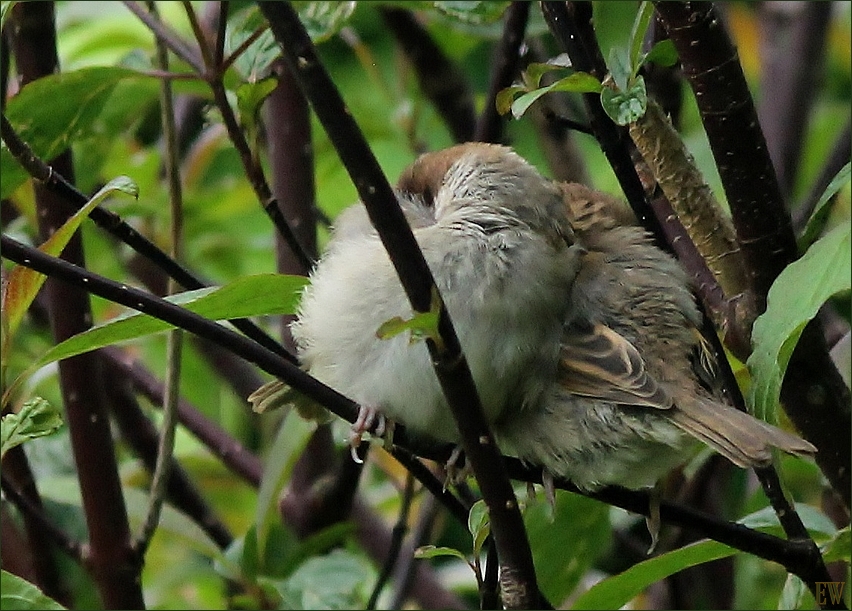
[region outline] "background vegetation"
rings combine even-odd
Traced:
[[[495,608],[496,559],[476,482],[441,493],[440,459],[444,448],[370,449],[363,466],[350,461],[344,420],[321,426],[292,414],[251,412],[246,397],[274,374],[285,377],[286,324],[301,283],[270,273],[305,274],[310,263],[289,246],[295,238],[311,257],[323,249],[329,220],[359,197],[351,173],[306,100],[283,59],[269,11],[251,3],[3,2],[3,103],[2,195],[3,253],[3,404],[2,608],[138,608]],[[810,608],[837,605],[816,582],[848,582],[849,512],[849,464],[849,113],[852,85],[848,3],[725,3],[715,5],[754,98],[777,177],[758,175],[760,154],[744,130],[741,140],[754,155],[735,158],[742,176],[764,194],[754,209],[758,232],[790,211],[802,265],[766,252],[749,290],[762,313],[767,288],[783,268],[762,324],[713,293],[700,294],[725,339],[733,370],[752,407],[797,428],[821,450],[817,463],[780,456],[777,470],[802,522],[775,519],[772,475],[748,473],[707,454],[671,478],[660,546],[647,557],[646,496],[614,490],[590,499],[562,484],[553,507],[525,491],[534,474],[510,463],[542,597],[531,604],[569,608]],[[594,61],[584,68],[536,3],[470,2],[295,2],[323,63],[390,182],[420,153],[474,138],[507,142],[548,176],[582,181],[624,198],[626,169],[613,164],[626,140],[607,145],[587,89],[549,93],[528,110],[484,121],[497,91],[518,82],[517,97],[568,73],[554,69],[538,83],[529,65],[568,52],[575,69],[595,73]],[[210,320],[254,317],[254,334],[272,352],[230,336],[196,336],[211,327],[188,316],[171,321],[196,333],[178,338],[137,317],[115,325],[130,305],[89,279],[91,292],[49,279],[40,292],[38,275],[23,272],[35,255],[14,245],[39,245],[89,199],[63,257],[103,277],[157,296],[215,284],[228,291],[189,293],[187,307]],[[650,93],[670,114],[695,163],[742,235],[741,203],[730,198],[728,168],[718,166],[687,76],[701,60],[678,49],[683,67],[647,64],[641,68]],[[581,28],[586,10],[594,9],[594,38],[612,73],[619,49],[629,49],[639,3],[561,3]],[[77,341],[89,350],[57,364],[52,347],[95,323],[104,328]],[[158,455],[174,457],[156,530],[157,493],[149,496]],[[670,3],[649,28],[645,49],[663,38],[685,3]],[[165,257],[153,262],[138,250],[166,252],[192,274],[169,284]],[[55,170],[51,175],[20,153],[18,137]],[[327,88],[310,98],[314,111],[335,101]],[[174,449],[158,449],[159,437],[167,437],[175,411]],[[58,257],[66,242],[60,237],[42,250]],[[753,530],[743,534],[727,523],[740,518]],[[49,267],[52,274],[79,278],[78,271]],[[725,60],[698,43],[706,61]],[[809,533],[810,543],[784,542]],[[342,412],[340,398],[322,395]],[[837,370],[848,376],[838,391]],[[434,548],[414,559],[415,548]]]

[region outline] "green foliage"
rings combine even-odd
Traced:
[[[557,491],[554,508],[543,502],[536,503],[526,509],[524,515],[540,588],[546,597],[556,605],[567,598],[577,587],[597,558],[599,551],[608,547],[612,532],[608,506],[597,501],[573,494]]]
[[[381,339],[389,339],[406,331],[411,331],[410,343],[427,339],[431,339],[437,343],[443,342],[439,330],[439,322],[441,305],[440,296],[434,289],[429,311],[414,314],[410,319],[404,319],[400,317],[394,317],[384,322],[376,332],[376,336]]]
[[[16,266],[10,273],[3,299],[2,315],[4,319],[4,331],[9,335],[14,335],[23,317],[46,279],[44,275],[22,266]],[[125,176],[121,176],[112,180],[103,187],[43,243],[38,247],[41,252],[58,257],[83,221],[98,204],[115,193],[124,193],[138,198],[138,188],[132,180]],[[8,339],[7,335],[4,339],[4,347]]]
[[[839,200],[835,197],[844,186],[849,184],[852,173],[852,164],[847,163],[832,180],[819,199],[802,235],[798,241],[799,249],[803,252],[809,248],[823,232],[829,219],[833,207],[832,203]]]
[[[657,42],[648,53],[641,54],[642,42],[653,12],[653,5],[649,2],[642,2],[633,25],[627,47],[617,46],[612,48],[609,57],[609,74],[603,83],[588,73],[573,70],[567,61],[560,58],[548,64],[531,63],[522,74],[523,85],[513,85],[502,90],[497,96],[496,103],[499,114],[506,114],[510,109],[515,120],[521,118],[533,103],[545,94],[558,91],[581,93],[599,93],[602,107],[611,119],[618,125],[626,125],[639,119],[646,112],[647,96],[644,78],[637,73],[645,63],[652,62],[667,66],[673,65],[678,59],[672,42],[668,40]],[[561,69],[569,74],[547,86],[540,86],[541,78],[545,73]]]
[[[19,412],[6,414],[0,421],[0,458],[4,457],[7,451],[29,440],[52,434],[62,426],[62,419],[59,411],[42,398],[35,398],[24,403]]]
[[[280,522],[278,500],[315,425],[288,414],[250,414],[244,397],[231,391],[191,341],[184,355],[181,395],[264,461],[259,490],[239,479],[183,427],[178,431],[176,457],[236,539],[225,551],[189,517],[167,503],[147,556],[142,581],[148,608],[363,608],[375,581],[375,570],[360,546],[353,523],[337,524],[302,540]],[[119,3],[67,2],[56,4],[62,73],[25,86],[7,101],[7,118],[38,155],[47,160],[70,145],[74,150],[76,183],[85,192],[125,190],[112,177],[128,175],[142,196],[115,209],[134,227],[160,245],[168,242],[168,193],[162,180],[157,78],[152,75],[153,35]],[[437,41],[469,77],[478,109],[486,98],[487,66],[508,2],[299,2],[295,4],[344,98],[390,180],[421,151],[451,145],[451,137],[384,26],[377,4],[415,9]],[[200,133],[187,143],[181,167],[184,195],[186,265],[219,287],[176,295],[169,299],[214,321],[252,315],[262,326],[273,327],[266,317],[294,311],[304,280],[274,275],[274,232],[248,184],[239,159],[225,135],[207,83],[196,77],[172,80],[177,93],[195,95],[206,105]],[[7,267],[9,281],[3,309],[3,367],[36,399],[2,420],[3,447],[24,441],[52,519],[83,542],[87,531],[66,430],[49,404],[60,405],[55,368],[44,367],[30,377],[31,368],[101,346],[132,343],[126,350],[161,376],[164,324],[95,298],[95,328],[47,352],[48,334],[36,317],[23,316],[40,282],[38,275]],[[600,571],[616,523],[607,506],[574,494],[558,493],[553,509],[544,502],[527,504],[524,515],[541,589],[554,605],[593,608],[624,606],[651,584],[682,569],[735,553],[729,548],[706,540],[650,559],[616,576],[607,576],[586,594],[579,593],[591,570]],[[803,323],[832,295],[849,296],[849,255],[847,166],[823,197],[800,242],[807,253],[773,289],[768,313],[755,330],[754,394],[773,408],[784,367]],[[643,55],[641,46],[651,15],[650,3],[594,3],[595,22],[611,74],[605,82],[571,69],[563,57],[527,67],[522,81],[500,94],[498,109],[521,119],[539,97],[553,92],[596,93],[618,122],[630,122],[644,109],[645,86],[639,70],[647,61],[668,66],[677,59],[672,44],[664,41]],[[224,57],[247,45],[224,73],[226,92],[257,155],[266,163],[258,112],[275,83],[269,72],[280,51],[254,3],[231,3]],[[417,551],[456,592],[467,592],[477,584],[466,565],[475,568],[490,529],[485,503],[475,503],[466,525],[437,520],[434,543]],[[850,558],[849,528],[837,530],[817,508],[822,477],[814,464],[798,461],[783,471],[802,516],[828,561]],[[801,188],[806,191],[822,163],[837,126],[848,114],[848,76],[833,61],[833,88],[817,101],[804,155]],[[321,126],[312,118],[317,207],[330,219],[358,196]],[[756,558],[739,556],[736,567],[738,582],[764,607],[813,602],[793,578],[778,597],[786,574]],[[139,283],[137,259],[83,219],[88,209],[71,222],[82,231],[89,267],[129,285]],[[3,230],[36,241],[31,182],[4,146],[0,152],[0,194],[22,214]],[[388,524],[397,519],[400,503],[395,473],[375,451],[365,466],[359,485],[360,499]],[[131,526],[137,531],[147,504],[148,475],[125,445],[116,444]],[[6,572],[2,577],[2,608],[62,608]],[[507,125],[507,140],[544,172],[549,171],[531,120]],[[618,187],[593,138],[576,138],[594,185],[611,191]],[[409,331],[413,340],[437,336],[437,308],[393,323],[379,331],[385,337]],[[683,136],[707,176],[715,172],[695,110],[686,106]],[[193,35],[181,3],[159,3],[164,20],[189,42]],[[73,573],[76,608],[98,606],[90,581],[79,568]],[[760,509],[743,522],[779,535],[781,531],[770,509]],[[185,75],[192,70],[173,56],[172,70]],[[356,43],[336,35],[346,26],[358,35]],[[533,7],[531,29],[543,32],[541,17]],[[410,525],[420,517],[420,497],[415,497]],[[763,497],[753,499],[750,511],[767,505]],[[224,594],[226,577],[239,593]],[[45,247],[54,253],[66,234]],[[3,21],[14,2],[2,2]]]
[[[774,416],[780,392],[781,384],[793,351],[805,326],[831,296],[849,293],[852,273],[850,230],[849,225],[840,225],[815,242],[804,256],[784,269],[772,285],[768,294],[766,311],[755,321],[752,338],[754,349],[747,363],[753,379],[748,402],[756,415],[765,418]]]
[[[269,453],[260,486],[255,517],[255,526],[259,559],[263,557],[266,544],[266,536],[274,517],[277,516],[277,500],[284,483],[289,480],[293,468],[315,427],[313,423],[292,416],[288,413],[281,425]]]
[[[111,107],[112,97],[121,80],[144,79],[147,91],[152,99],[156,96],[158,84],[155,79],[143,76],[138,72],[118,67],[93,67],[72,72],[55,74],[30,83],[7,103],[5,114],[22,139],[30,145],[36,155],[45,160],[51,159],[72,143],[96,137],[100,139],[116,136],[139,116],[131,113],[124,115],[122,124],[110,124],[102,119],[103,109]],[[4,144],[0,152],[0,197],[7,198],[26,180],[27,174],[12,156]],[[62,100],[62,104],[45,104],[43,100]],[[136,96],[137,109],[145,101]]]
[[[306,610],[311,609],[349,609],[364,608],[370,596],[370,589],[375,581],[375,572],[368,562],[362,557],[346,550],[334,550],[328,554],[310,558],[303,564],[286,580],[268,580],[267,583],[275,588],[281,599],[280,609]]]
[[[710,540],[702,540],[678,549],[664,553],[636,564],[620,574],[608,578],[596,584],[574,602],[571,609],[616,609],[622,607],[652,584],[687,568],[736,554],[737,550],[718,542]],[[832,535],[836,530],[829,520],[821,513],[806,505],[798,505],[796,509],[805,525],[813,535]],[[783,533],[777,518],[771,508],[765,508],[738,521],[743,525],[778,535]]]
[[[3,569],[0,573],[0,608],[10,611],[61,610],[66,608],[44,595],[36,586],[17,576]]]

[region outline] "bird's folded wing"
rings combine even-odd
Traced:
[[[672,400],[647,371],[644,361],[636,348],[626,339],[605,325],[596,324],[588,327],[572,327],[566,330],[563,336],[559,367],[559,379],[561,386],[573,394],[626,405],[641,406],[659,409],[670,409],[673,405]]]

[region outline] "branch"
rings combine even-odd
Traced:
[[[438,293],[430,271],[390,187],[364,137],[345,105],[338,91],[321,62],[309,37],[292,6],[287,3],[261,3],[257,4],[266,18],[286,60],[341,158],[391,259],[414,311],[420,313],[429,312]],[[441,301],[437,341],[429,339],[427,344],[436,374],[459,430],[463,448],[475,474],[490,512],[491,525],[502,564],[504,604],[511,608],[535,605],[536,580],[532,557],[518,505],[493,436],[486,422],[473,379],[446,310]]]
[[[157,456],[157,432],[151,421],[146,417],[134,395],[131,386],[133,382],[129,369],[115,359],[117,355],[103,351],[99,351],[105,372],[112,382],[106,386],[112,409],[112,414],[125,440],[142,462],[150,473],[155,472]],[[221,549],[225,549],[233,542],[233,536],[226,525],[222,522],[205,500],[181,465],[175,462],[170,470],[167,485],[167,495],[172,504],[191,518],[202,528]],[[119,349],[108,349],[117,353]]]
[[[517,73],[520,62],[520,53],[529,16],[531,2],[523,1],[515,1],[507,8],[504,18],[505,22],[502,36],[496,49],[484,108],[477,120],[472,140],[499,143],[503,138],[504,119],[496,110],[496,96],[503,89],[511,85]]]
[[[790,216],[785,206],[751,96],[734,47],[712,3],[655,2],[656,9],[678,51],[685,74],[692,88],[727,197],[732,216],[755,294],[757,313],[764,311],[767,292],[779,273],[799,256]],[[849,465],[852,460],[849,437],[831,433],[852,428],[849,391],[829,355],[819,319],[815,318],[806,326],[790,360],[781,393],[783,408],[802,435],[817,447],[816,462],[849,508],[852,486]]]
[[[205,74],[205,66],[203,60],[195,49],[191,48],[178,33],[160,21],[133,1],[123,0],[125,7],[129,10],[155,34],[158,39],[163,41],[172,52],[187,63],[199,74]]]
[[[789,198],[795,183],[811,109],[817,96],[813,95],[822,71],[827,34],[833,5],[818,2],[795,4],[773,1],[761,3],[758,8],[761,29],[760,54],[762,59],[761,98],[758,114],[779,184],[785,197]]]
[[[182,308],[152,297],[141,291],[112,282],[85,270],[77,268],[4,236],[0,242],[0,250],[4,257],[42,272],[89,287],[93,293],[132,307],[140,307],[150,314],[217,342],[229,345],[234,352],[281,378],[318,401],[328,400],[335,393],[330,389],[325,397],[322,392],[314,393],[294,377],[288,380],[290,364],[270,354],[246,338],[212,322],[185,311],[186,319],[179,314]],[[661,502],[661,517],[666,522],[690,528],[705,536],[788,567],[793,572],[813,562],[813,547],[806,542],[788,541],[752,530],[666,501]],[[468,509],[439,482],[409,448],[411,441],[398,428],[392,453],[425,487],[445,505],[460,523],[466,523]],[[633,491],[615,487],[608,487],[594,493],[583,492],[567,480],[555,481],[558,488],[581,494],[636,513],[648,515],[649,495],[647,491]],[[235,450],[233,438],[196,412],[194,426],[190,424],[185,410],[181,408],[181,421],[196,434],[203,429],[221,431],[221,435],[209,434],[201,438],[233,469],[232,454]],[[523,465],[517,458],[502,457],[512,478],[522,481],[541,483],[541,468]],[[249,454],[250,460],[240,474],[255,485],[259,484],[262,467],[259,460]],[[118,362],[134,371],[133,375],[140,389],[158,402],[162,397],[151,389],[135,368],[119,357]],[[433,448],[432,454],[445,460],[450,449],[440,445],[440,451]],[[357,415],[357,407],[349,401],[349,416],[341,416],[352,422]],[[122,354],[115,348],[104,348],[105,353]],[[327,405],[340,408],[329,400]],[[310,377],[296,368],[301,376]]]
[[[108,417],[108,409],[102,392],[103,380],[96,354],[83,354],[59,362],[59,381],[82,498],[82,504],[88,530],[90,556],[88,566],[104,606],[110,608],[142,609],[144,604],[140,581],[141,563],[131,544],[131,536]],[[16,27],[13,46],[17,68],[23,83],[29,83],[59,70],[53,3],[26,3],[14,6]],[[84,289],[49,281],[45,285],[49,301],[49,316],[54,340],[58,343],[91,327],[92,316],[89,295]],[[35,191],[36,209],[40,235],[44,240],[69,219],[56,194],[36,184]],[[78,229],[63,251],[64,265],[85,265],[82,240]],[[64,175],[73,176],[71,151],[65,150],[53,162]]]
[[[466,142],[472,138],[475,119],[474,98],[465,73],[449,59],[412,12],[406,9],[383,5],[379,10],[385,22],[414,68],[420,88],[424,95],[432,101],[456,142]]]

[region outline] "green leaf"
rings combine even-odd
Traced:
[[[52,434],[62,426],[63,422],[59,411],[42,398],[35,398],[24,403],[19,412],[6,414],[0,421],[0,458],[2,458],[8,450],[32,439]]]
[[[454,557],[467,562],[466,556],[460,551],[454,548],[446,547],[437,547],[433,545],[426,545],[416,549],[413,557],[426,559],[438,557]]]
[[[481,0],[479,1],[435,1],[430,3],[436,10],[452,18],[464,23],[475,25],[492,23],[500,19],[510,3],[505,1]]]
[[[774,414],[780,393],[781,384],[791,355],[806,324],[814,317],[821,306],[832,296],[849,291],[852,268],[850,261],[850,225],[844,224],[837,227],[815,242],[803,257],[792,263],[779,274],[768,293],[766,311],[755,321],[752,338],[754,349],[747,362],[753,380],[749,395],[749,404],[755,415],[764,419]]]
[[[277,499],[283,485],[289,479],[295,464],[315,428],[315,423],[306,421],[297,417],[293,417],[290,410],[281,422],[276,438],[267,456],[260,484],[254,523],[257,535],[258,566],[263,566],[267,540],[271,522],[277,517]]]
[[[652,584],[686,568],[739,553],[736,549],[712,540],[701,540],[681,548],[641,562],[621,573],[608,578],[598,583],[579,597],[571,608],[576,609],[617,609],[622,607]],[[769,506],[736,521],[744,526],[782,536],[783,530],[774,512]],[[834,533],[836,529],[827,517],[809,505],[798,503],[796,509],[809,531]]]
[[[788,574],[778,602],[777,609],[799,609],[814,608],[807,605],[807,601],[814,601],[809,588],[800,578],[793,574]]]
[[[608,546],[612,531],[609,514],[609,507],[601,502],[578,495],[557,491],[556,501],[551,516],[551,506],[546,502],[536,502],[526,508],[524,519],[533,555],[539,587],[548,599],[555,602],[565,600],[575,589],[587,571]]]
[[[613,47],[610,51],[608,66],[611,75],[617,89],[622,92],[626,92],[630,88],[632,79],[634,75],[627,50],[621,47]]]
[[[156,79],[128,69],[116,67],[94,67],[47,76],[27,84],[20,92],[9,100],[6,110],[7,117],[22,140],[30,146],[36,155],[45,160],[51,159],[74,142],[98,134],[97,118],[111,107],[110,99],[119,83],[127,79],[150,79],[152,86],[151,93],[156,96]],[[29,176],[13,157],[4,144],[0,152],[0,196],[7,199]],[[61,100],[62,103],[45,103],[45,100]]]
[[[389,339],[406,331],[411,331],[411,343],[428,338],[434,338],[438,337],[438,314],[433,312],[417,313],[409,319],[404,319],[400,317],[394,317],[381,324],[375,335],[380,339]]]
[[[19,2],[11,1],[3,1],[0,5],[0,28],[4,27],[8,17],[11,12],[11,9]]]
[[[665,67],[672,67],[678,60],[678,54],[673,42],[669,39],[658,41],[650,51],[643,56],[640,62],[640,65],[650,62]]]
[[[714,541],[704,540],[641,562],[621,573],[603,580],[578,597],[571,609],[619,609],[641,593],[650,585],[686,568],[729,556],[737,552],[731,547]]]
[[[480,554],[484,542],[490,533],[490,519],[489,512],[484,500],[481,499],[474,503],[470,510],[468,517],[468,529],[472,536],[473,544],[473,551],[474,555]]]
[[[806,251],[818,237],[824,229],[832,208],[829,204],[832,200],[833,196],[850,181],[850,175],[852,175],[852,164],[847,163],[835,176],[830,183],[819,199],[803,233],[798,242],[800,252]]]
[[[815,507],[804,503],[795,503],[795,509],[811,536],[818,540],[835,536],[837,529],[829,518]],[[778,518],[772,507],[766,507],[738,520],[739,523],[749,528],[755,529],[768,530],[779,535],[783,534]]]
[[[513,118],[518,119],[525,114],[528,109],[534,102],[547,93],[555,91],[564,91],[582,93],[595,93],[600,92],[602,88],[600,82],[593,76],[584,72],[576,72],[557,81],[550,85],[535,90],[521,96],[515,100],[511,107]]]
[[[237,105],[242,126],[254,129],[257,122],[258,113],[260,106],[263,102],[274,90],[277,86],[278,80],[274,77],[268,77],[256,82],[246,82],[239,85],[236,91],[237,101]]]
[[[237,13],[228,20],[225,51],[228,57],[259,30],[263,30],[251,44],[238,56],[233,61],[233,68],[238,77],[237,79],[226,78],[225,82],[229,89],[247,82],[252,83],[268,76],[271,64],[280,56],[280,50],[263,16],[256,5],[252,5]]]
[[[641,65],[640,55],[642,46],[647,29],[654,12],[653,3],[643,0],[641,3],[632,27],[629,44],[629,64],[631,77],[636,75]]]
[[[310,1],[308,2],[293,2],[294,6],[297,10],[301,21],[314,42],[320,42],[329,38],[338,32],[349,20],[357,5],[356,1],[340,1],[336,2],[318,1]]]
[[[35,585],[3,569],[0,573],[0,609],[11,611],[40,610],[62,610],[66,608],[47,596]]]
[[[531,90],[539,87],[542,78],[544,74],[557,70],[565,71],[566,70],[571,70],[570,64],[566,65],[560,56],[557,61],[541,63],[537,62],[530,63],[522,73],[522,79],[527,88]]]
[[[410,331],[411,335],[410,341],[412,343],[426,339],[430,339],[437,343],[442,342],[439,330],[439,322],[441,306],[441,301],[437,289],[433,286],[432,293],[432,298],[429,312],[417,312],[408,320],[398,317],[394,317],[382,323],[375,333],[377,337],[384,340],[389,339],[406,331]]]
[[[165,299],[211,320],[223,320],[266,315],[291,314],[295,311],[301,291],[307,282],[305,277],[276,274],[259,274],[242,277],[229,284],[175,294]],[[35,367],[40,367],[51,362],[117,343],[134,339],[175,328],[171,324],[148,315],[135,312],[111,320],[70,338],[54,347],[35,363]]]
[[[371,586],[375,581],[375,571],[366,559],[346,550],[338,549],[324,556],[310,558],[297,569],[290,578],[283,580],[263,579],[261,583],[272,585],[282,598],[280,609],[353,609],[364,608],[368,600]]]
[[[822,546],[823,559],[827,563],[838,561],[844,561],[848,562],[852,556],[852,537],[850,534],[850,525],[836,532],[833,538]]]
[[[601,104],[608,116],[618,125],[626,125],[639,119],[644,115],[647,105],[647,94],[644,79],[639,75],[634,81],[630,87],[626,90],[619,91],[609,87],[604,87],[601,91]]]
[[[495,98],[495,107],[500,115],[504,115],[510,111],[513,102],[516,94],[527,91],[525,87],[514,85],[500,90]]]
[[[10,274],[3,300],[3,315],[8,316],[7,331],[9,335],[14,334],[26,312],[46,279],[45,275],[23,266],[14,266]],[[127,176],[118,176],[103,187],[40,246],[39,250],[54,257],[59,255],[83,221],[101,201],[118,192],[138,198],[138,186]]]

